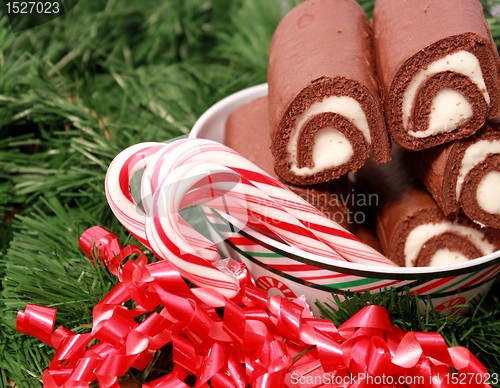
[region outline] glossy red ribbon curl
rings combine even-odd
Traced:
[[[93,310],[92,332],[78,335],[61,326],[54,331],[57,309],[33,305],[18,313],[17,330],[35,337],[55,348],[56,354],[42,376],[44,387],[87,387],[96,380],[100,387],[119,387],[121,378],[132,368],[143,370],[151,363],[156,352],[171,343],[173,351],[173,368],[171,373],[142,385],[146,388],[169,387],[187,387],[185,380],[189,375],[196,378],[195,387],[314,387],[368,387],[375,386],[398,387],[452,387],[452,367],[460,373],[487,376],[487,369],[464,347],[449,348],[440,333],[406,332],[392,325],[387,310],[375,305],[367,306],[337,328],[331,321],[313,317],[303,299],[291,301],[276,295],[268,298],[265,292],[255,287],[249,281],[237,298],[230,301],[209,291],[192,291],[167,260],[148,264],[146,257],[136,245],[122,248],[116,236],[102,227],[93,227],[82,234],[80,246],[91,260],[97,259],[121,280]],[[214,301],[213,305],[224,304],[223,318],[207,301]],[[472,379],[468,386],[481,387],[488,386],[480,379]],[[133,309],[124,306],[130,299],[135,303]],[[136,253],[138,259],[123,260]]]

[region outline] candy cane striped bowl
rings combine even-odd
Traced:
[[[239,225],[238,221],[216,211],[205,211],[205,217],[214,241],[224,241],[223,248],[228,256],[240,260],[246,264],[258,285],[268,290],[270,295],[277,293],[292,298],[304,294],[311,305],[317,300],[327,302],[336,293],[341,299],[349,292],[377,291],[390,287],[402,290],[407,288],[421,300],[421,307],[429,297],[435,309],[446,315],[464,310],[462,306],[471,302],[488,292],[500,271],[500,251],[464,263],[435,267],[419,267],[409,268],[373,265],[344,261],[340,261],[334,265],[321,263],[315,255],[271,238],[254,229]],[[238,92],[223,99],[206,111],[195,124],[189,136],[193,138],[202,138],[222,142],[224,138],[225,124],[228,115],[239,106],[267,94],[267,84],[261,84]]]

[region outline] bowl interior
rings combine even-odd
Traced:
[[[226,97],[212,106],[197,120],[189,134],[189,138],[200,138],[213,140],[222,143],[224,140],[225,124],[228,117],[236,108],[249,102],[259,97],[267,95],[268,89],[267,83],[263,83],[240,91]]]

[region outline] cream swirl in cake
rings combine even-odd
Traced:
[[[499,60],[497,51],[484,18],[480,2],[475,0],[448,0],[423,3],[409,0],[401,0],[396,8],[391,0],[378,0],[376,4],[374,15],[377,63],[383,91],[388,129],[394,141],[408,150],[421,150],[473,135],[484,123],[487,117],[498,117],[500,113]]]

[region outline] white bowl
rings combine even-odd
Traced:
[[[435,309],[444,314],[455,312],[463,305],[488,292],[500,270],[500,251],[463,263],[434,267],[381,267],[352,263],[340,262],[336,266],[318,264],[313,255],[274,240],[254,230],[234,232],[228,226],[229,220],[213,212],[207,214],[207,220],[218,241],[223,238],[227,252],[231,257],[240,259],[247,265],[258,285],[269,290],[269,294],[278,293],[291,298],[304,294],[311,305],[316,300],[325,301],[331,299],[331,294],[336,293],[342,298],[346,292],[376,291],[389,287],[400,289],[409,288],[411,293],[419,296],[422,307],[429,296]],[[267,94],[267,84],[261,84],[240,91],[225,98],[214,105],[205,112],[194,125],[189,137],[202,138],[223,142],[227,117],[237,107]],[[328,270],[331,275],[327,281],[323,279],[320,284],[302,279],[308,274],[284,272],[272,267],[274,263],[298,262],[316,266],[320,270]]]

